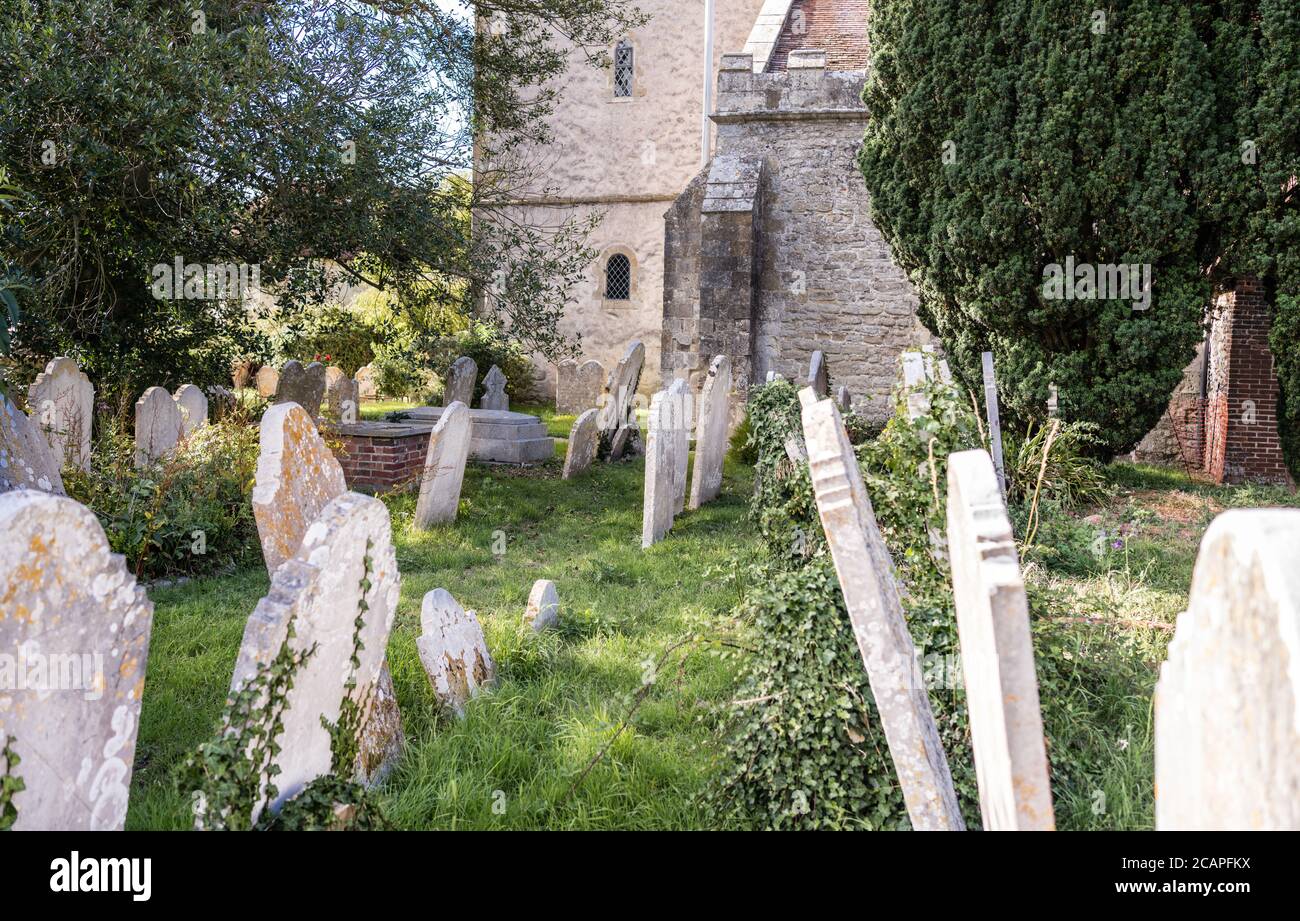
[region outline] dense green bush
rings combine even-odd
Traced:
[[[100,416],[89,473],[70,467],[65,472],[65,485],[70,496],[94,510],[106,533],[112,551],[126,555],[129,568],[140,578],[201,574],[244,564],[259,558],[260,548],[251,506],[251,493],[259,448],[257,427],[250,424],[247,416],[238,410],[229,418],[200,428],[171,454],[141,471],[134,467],[134,444],[114,416]]]

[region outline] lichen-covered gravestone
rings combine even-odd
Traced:
[[[280,373],[274,399],[274,404],[295,403],[305,409],[314,420],[319,417],[326,389],[327,368],[319,362],[313,362],[305,366],[295,360],[287,361]]]
[[[271,406],[263,416],[259,429],[260,448],[252,498],[253,511],[268,572],[273,575],[279,566],[296,553],[308,528],[329,502],[348,491],[342,467],[321,437],[314,423],[303,408],[292,403]]]
[[[263,397],[269,399],[275,396],[279,383],[279,373],[273,368],[269,366],[263,366],[256,374],[254,381],[257,392]]]
[[[831,400],[818,401],[810,388],[801,392],[803,427],[817,506],[845,601],[914,830],[960,830],[964,828],[945,753],[941,746],[914,644],[903,611],[892,561],[879,531],[857,460],[837,408]]]
[[[718,497],[722,485],[723,464],[728,447],[728,432],[731,407],[731,389],[732,385],[730,362],[728,356],[718,356],[713,359],[702,388],[695,441],[695,455],[690,502],[690,509],[696,509]]]
[[[0,495],[0,647],[13,664],[11,675],[0,662],[0,733],[21,761],[13,771],[26,787],[12,799],[17,812],[16,830],[122,830],[126,814],[154,607],[118,555],[112,554],[96,515],[72,499],[24,489]]]
[[[471,426],[470,411],[464,403],[454,402],[442,414],[430,437],[415,516],[416,528],[427,529],[437,524],[452,522],[456,520],[471,439]]]
[[[56,463],[60,466],[71,464],[88,471],[90,465],[94,399],[94,386],[72,358],[58,357],[51,360],[30,386],[28,392],[28,405],[46,437]]]
[[[421,614],[422,635],[417,641],[417,650],[438,702],[462,717],[468,700],[496,681],[496,668],[487,648],[482,628],[474,613],[465,611],[448,591],[440,588],[425,594]]]
[[[675,493],[675,476],[677,464],[675,453],[676,439],[670,428],[672,422],[669,393],[665,390],[654,395],[650,408],[644,486],[642,547],[647,548],[663,539],[673,525]]]
[[[595,460],[599,445],[598,416],[600,410],[588,409],[576,419],[569,435],[562,475],[562,479],[570,479],[587,471]]]
[[[988,452],[980,450],[951,454],[948,463],[947,535],[962,662],[984,826],[988,830],[1013,831],[1052,830],[1055,826],[1048,764],[1041,716],[1027,600],[1013,533]]]
[[[174,394],[174,400],[181,414],[182,428],[182,438],[188,438],[200,427],[207,424],[208,419],[209,403],[207,397],[200,388],[192,384],[184,384]]]
[[[537,633],[558,625],[560,610],[558,592],[554,582],[547,580],[538,580],[531,590],[523,620]]]
[[[606,371],[600,363],[594,360],[589,360],[580,364],[575,359],[569,359],[560,363],[557,376],[557,413],[577,415],[599,406],[601,393],[607,379]]]
[[[493,365],[485,377],[484,382],[485,391],[480,401],[480,408],[484,410],[501,411],[509,411],[509,399],[505,391],[507,383],[507,378],[498,366]]]
[[[31,419],[0,393],[0,493],[22,488],[39,490],[58,495],[65,495],[60,469],[45,438]]]
[[[347,424],[355,423],[360,400],[359,388],[356,382],[347,376],[343,370],[334,366],[327,368],[326,387],[326,402],[328,416],[333,420]]]
[[[476,362],[467,356],[463,356],[456,359],[449,370],[444,390],[443,406],[448,407],[457,402],[463,403],[467,407],[472,406],[478,371]]]
[[[150,387],[135,404],[135,467],[140,468],[148,466],[174,449],[183,436],[184,422],[180,409],[170,393],[164,387]]]
[[[295,674],[281,714],[284,730],[275,738],[280,750],[271,761],[280,770],[273,780],[278,792],[273,802],[258,804],[277,809],[313,780],[331,772],[331,735],[323,723],[339,726],[346,700],[365,726],[380,685],[388,640],[401,587],[387,508],[378,499],[348,492],[330,502],[308,529],[297,552],[274,572],[269,593],[259,604],[247,623],[231,686],[232,695],[257,676],[287,644],[295,652],[315,649]],[[366,754],[361,729],[357,733],[359,753],[355,774],[363,780],[374,780],[378,766],[363,763]]]
[[[633,340],[627,347],[623,357],[610,374],[601,397],[600,427],[603,437],[610,438],[621,429],[629,425],[635,425],[635,399],[644,366],[645,352],[643,344],[638,340]],[[611,454],[610,460],[617,460],[618,456]]]
[[[1231,510],[1217,517],[1203,536],[1195,567],[1187,611],[1179,616],[1155,693],[1155,821],[1157,830],[1300,830],[1300,564],[1300,510]]]

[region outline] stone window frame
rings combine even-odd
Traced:
[[[611,57],[612,65],[610,69],[608,102],[624,104],[633,102],[639,95],[640,83],[637,64],[640,54],[639,43],[629,36],[623,38],[616,42],[611,50]],[[618,96],[617,73],[618,65],[618,49],[625,45],[631,52],[631,77],[629,93],[625,96]]]
[[[635,253],[631,248],[621,245],[614,245],[608,247],[601,252],[598,263],[597,296],[603,308],[613,310],[624,310],[632,307],[638,302],[640,282],[639,264]],[[616,255],[621,255],[628,259],[630,276],[629,287],[629,295],[627,299],[612,299],[605,296],[608,290],[608,279],[607,274],[609,261]]]

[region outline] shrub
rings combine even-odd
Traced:
[[[1065,510],[1104,499],[1110,492],[1104,468],[1087,454],[1098,441],[1095,425],[1085,422],[1065,422],[1060,424],[1051,440],[1045,468],[1042,460],[1051,429],[1051,424],[1036,425],[1030,422],[1023,435],[1007,433],[1004,439],[1004,458],[1008,483],[1008,505],[1016,505],[1032,501],[1037,492],[1040,502],[1054,502]]]

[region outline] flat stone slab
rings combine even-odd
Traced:
[[[481,462],[529,465],[547,461],[555,457],[555,439],[549,436],[546,426],[535,416],[507,411],[470,409],[469,413],[471,426],[470,459]],[[420,407],[401,411],[403,418],[400,422],[388,424],[428,424],[430,432],[446,411],[444,407]],[[347,433],[350,427],[340,427],[340,432]]]

